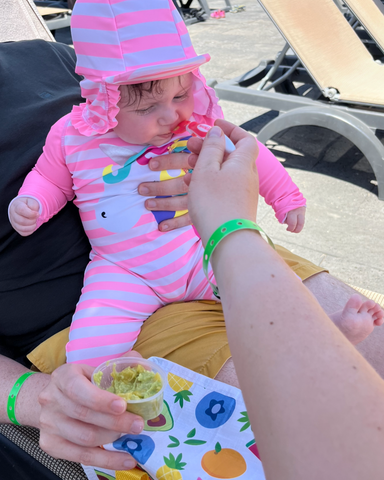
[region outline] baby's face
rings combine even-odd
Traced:
[[[142,97],[134,99],[132,104],[127,94],[122,91],[122,97],[118,104],[120,110],[116,117],[118,124],[114,129],[115,133],[122,139],[131,144],[160,146],[168,142],[171,138],[174,130],[179,123],[190,118],[193,112],[194,106],[193,95],[192,91],[193,85],[193,73],[163,80],[159,85],[158,89],[154,88],[151,93],[145,91],[144,88]]]

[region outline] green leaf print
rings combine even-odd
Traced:
[[[202,445],[208,442],[200,440],[198,440],[190,439],[192,440],[187,440],[183,443],[185,444],[190,445]]]
[[[169,436],[169,438],[173,443],[170,444],[166,447],[170,448],[174,448],[179,446],[180,444],[179,440],[175,437],[171,436]]]
[[[246,411],[242,412],[240,412],[242,416],[236,421],[243,423],[245,424],[241,427],[240,432],[244,431],[250,427],[250,423],[248,415]]]
[[[196,432],[196,431],[195,427],[194,429],[190,431],[187,435],[187,438],[191,438],[195,436]]]
[[[184,404],[184,401],[190,402],[190,400],[189,396],[193,395],[190,391],[184,390],[185,391],[181,391],[175,394],[174,395],[175,398],[174,403],[179,403],[181,408],[183,408]]]

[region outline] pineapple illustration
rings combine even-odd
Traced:
[[[182,409],[185,401],[190,403],[190,396],[193,395],[189,390],[192,387],[193,383],[184,379],[184,378],[178,376],[168,372],[168,382],[170,386],[177,394],[174,395],[175,399],[174,403],[179,403]]]
[[[165,464],[157,470],[156,474],[157,480],[182,480],[182,476],[180,472],[186,465],[186,463],[181,461],[182,459],[182,454],[179,454],[176,459],[171,453],[168,458],[163,456]]]

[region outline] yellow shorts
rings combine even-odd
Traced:
[[[205,375],[214,378],[231,355],[226,334],[225,324],[221,305],[213,301],[198,301],[186,303],[175,303],[161,308],[145,321],[140,334],[134,348],[145,358],[152,356],[162,357]],[[65,363],[65,346],[68,341],[69,327],[45,341],[29,354],[28,358],[37,369],[45,373],[50,373],[59,366]],[[315,274],[326,270],[290,252],[284,248],[276,245],[276,250],[295,273],[303,280]]]

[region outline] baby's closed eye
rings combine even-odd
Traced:
[[[135,112],[139,115],[144,115],[151,112],[153,110],[154,106],[152,106],[154,105],[150,106],[144,109],[137,109]]]
[[[189,92],[185,92],[185,93],[174,97],[175,100],[183,100],[189,97]]]

